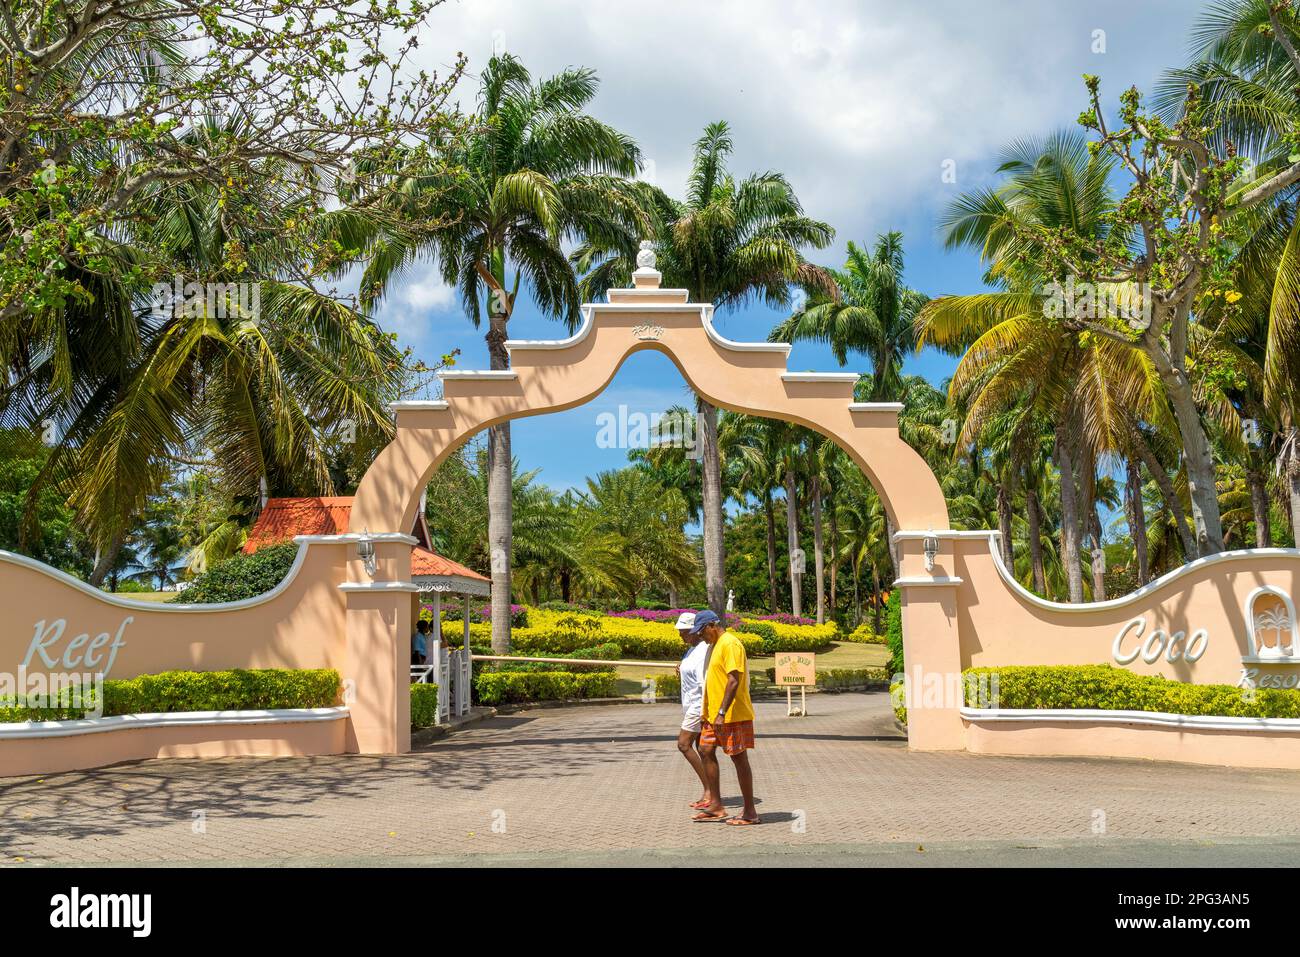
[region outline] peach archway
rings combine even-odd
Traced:
[[[925,461],[898,436],[897,421],[901,403],[854,403],[855,373],[804,373],[787,371],[788,344],[729,342],[712,327],[712,306],[688,303],[686,290],[659,289],[656,275],[640,277],[637,288],[609,292],[610,303],[583,305],[584,324],[573,337],[561,341],[508,341],[512,368],[504,371],[451,371],[442,373],[444,400],[396,403],[397,435],[362,479],[356,497],[349,530],[396,531],[411,525],[422,489],[443,459],[473,434],[501,421],[565,410],[585,403],[604,390],[628,356],[651,348],[667,355],[696,392],[721,408],[798,423],[825,434],[841,445],[876,486],[898,529],[947,528],[948,516],[942,491]]]
[[[920,561],[926,530],[948,529],[947,507],[941,488],[927,464],[898,434],[899,403],[856,403],[853,394],[858,374],[788,371],[789,345],[730,341],[713,329],[713,306],[688,302],[688,291],[660,288],[660,274],[643,258],[631,289],[611,290],[607,303],[583,305],[583,327],[568,340],[507,342],[512,368],[499,371],[443,371],[444,399],[395,403],[396,436],[371,465],[357,490],[348,528],[351,533],[394,533],[410,527],[428,479],[447,455],[478,431],[507,420],[563,410],[583,404],[601,392],[632,353],[651,348],[668,355],[694,390],[720,408],[806,425],[837,442],[873,482],[900,533],[897,543],[904,590],[904,625],[907,659],[937,673],[959,669],[953,581]],[[378,547],[382,561],[374,576],[349,562],[348,656],[374,674],[376,660],[395,662],[378,695],[368,694],[366,710],[381,701],[377,712],[353,713],[363,750],[404,750],[409,731],[402,712],[408,704],[401,685],[402,655],[393,653],[392,634],[404,635],[408,623],[399,592],[409,589],[409,559],[401,543],[385,542]],[[908,725],[913,747],[961,747],[956,708],[917,715]],[[913,593],[909,585],[929,586]]]

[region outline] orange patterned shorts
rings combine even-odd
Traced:
[[[714,724],[702,722],[699,745],[705,746],[720,747],[728,756],[739,754],[746,750],[755,748],[754,726],[752,719],[743,721]]]

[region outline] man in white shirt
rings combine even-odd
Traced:
[[[680,680],[683,718],[677,741],[678,748],[698,776],[704,789],[703,797],[689,805],[697,809],[709,806],[713,802],[702,760],[698,748],[701,726],[704,689],[704,672],[709,646],[699,635],[690,635],[696,619],[693,613],[684,612],[679,617],[675,626],[687,647],[677,670]]]

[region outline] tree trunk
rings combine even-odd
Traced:
[[[510,422],[505,422],[489,428],[488,459],[489,476],[488,489],[488,541],[491,569],[491,608],[492,648],[494,654],[509,654],[511,647],[511,615],[512,581],[511,568],[512,556],[513,470]],[[490,327],[487,337],[491,370],[509,369],[509,355],[505,348],[508,316],[499,314],[490,316]]]
[[[701,397],[697,396],[697,425],[702,457],[702,487],[703,543],[707,605],[720,617],[725,614],[726,597],[723,532],[724,526],[717,409]]]
[[[570,571],[566,569],[562,571],[560,575],[561,595],[562,601],[567,604],[571,602],[571,584],[572,576]]]
[[[1105,581],[1106,559],[1102,538],[1102,528],[1094,496],[1089,513],[1091,534],[1093,543],[1091,558],[1091,567],[1093,582],[1093,601],[1105,601],[1107,596]]]
[[[858,562],[851,563],[853,583],[854,607],[854,628],[860,626],[862,619],[861,599],[860,595],[859,580],[860,571]]]
[[[1249,467],[1246,472],[1246,479],[1250,492],[1255,524],[1255,548],[1270,548],[1272,538],[1271,531],[1270,504],[1265,477],[1262,471],[1254,467]]]
[[[1211,445],[1195,404],[1190,384],[1180,372],[1172,371],[1161,376],[1180,428],[1184,448],[1183,465],[1186,471],[1198,554],[1204,556],[1223,551],[1224,546]]]
[[[872,600],[873,610],[873,633],[879,635],[882,630],[882,603],[878,567],[873,559],[872,566],[872,574],[873,596]]]
[[[1167,508],[1173,516],[1184,551],[1185,560],[1190,561],[1197,557],[1197,546],[1180,499],[1166,469],[1159,461],[1139,431],[1134,427],[1131,433],[1132,446],[1155,481]]]
[[[997,509],[1003,561],[1009,571],[1014,575],[1014,567],[1012,537],[1012,495],[1009,485],[1004,482],[999,484],[997,491]]]
[[[1082,575],[1080,552],[1080,530],[1077,503],[1073,455],[1068,443],[1058,435],[1055,445],[1055,455],[1060,477],[1061,522],[1060,537],[1061,558],[1065,566],[1067,578],[1068,600],[1073,603],[1083,602]]]
[[[838,524],[833,492],[833,487],[826,503],[830,525],[830,556],[829,574],[830,613],[833,618],[837,613],[837,588],[838,550]]]
[[[1041,535],[1041,513],[1036,491],[1032,487],[1026,486],[1026,505],[1033,588],[1038,595],[1046,597],[1045,573]]]
[[[797,503],[794,472],[787,468],[785,478],[787,525],[787,547],[789,563],[792,614],[797,617],[801,616],[801,578],[803,570],[803,554],[800,548],[796,521]]]
[[[113,537],[107,546],[97,551],[95,563],[88,580],[89,585],[97,588],[101,586],[115,563],[123,543],[123,537],[118,535]],[[114,582],[112,590],[116,592],[116,575],[114,575]]]
[[[820,476],[814,471],[812,478],[812,502],[815,555],[815,572],[817,607],[817,624],[825,624],[824,571],[822,504],[820,485]]]
[[[776,569],[776,545],[774,511],[771,488],[765,488],[764,493],[764,506],[766,526],[767,561],[769,584],[769,610],[772,614],[779,612],[779,600]]]
[[[898,545],[895,541],[895,534],[897,530],[892,513],[885,507],[886,521],[887,549],[891,564],[892,580],[900,578],[900,567],[899,556],[897,551]],[[882,498],[882,508],[886,505]]]
[[[1150,580],[1147,534],[1142,490],[1141,465],[1131,457],[1127,460],[1127,507],[1130,536],[1133,541],[1137,567],[1137,582],[1140,588]]]
[[[1300,548],[1300,469],[1294,468],[1289,469],[1287,475],[1291,515],[1293,542],[1296,546]]]

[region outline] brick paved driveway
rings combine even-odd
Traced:
[[[1006,758],[910,753],[894,735],[884,695],[815,695],[808,719],[785,718],[785,702],[758,703],[759,750],[753,755],[764,827],[741,829],[689,822],[687,802],[697,796],[692,775],[672,744],[678,711],[671,705],[631,705],[542,710],[491,719],[408,756],[154,761],[44,777],[0,780],[0,861],[33,863],[346,861],[439,855],[599,852],[625,848],[710,849],[779,845],[793,848],[890,842],[1071,841],[1112,843],[1135,839],[1194,841],[1300,836],[1300,773],[1238,770],[1126,761]],[[724,792],[734,794],[734,775],[724,758]],[[1105,835],[1092,833],[1104,814]]]

